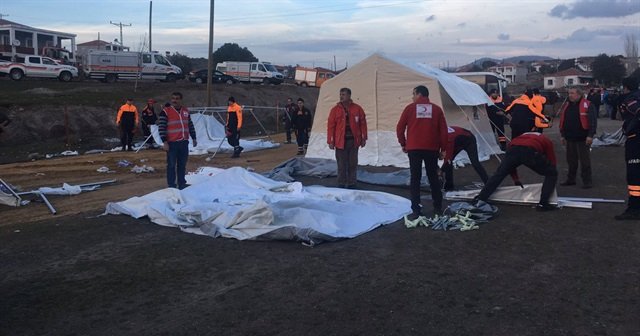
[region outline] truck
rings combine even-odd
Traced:
[[[471,82],[477,84],[488,94],[492,89],[496,89],[499,95],[503,98],[504,90],[507,86],[507,80],[502,76],[498,74],[491,72],[460,72],[458,73],[453,73],[453,74]]]
[[[297,85],[304,87],[321,87],[323,82],[336,76],[335,72],[331,71],[331,70],[318,67],[314,68],[296,67],[295,74],[295,81]]]
[[[251,62],[229,61],[216,64],[216,70],[223,72],[225,74],[232,76],[237,80],[241,82],[259,83],[268,84],[281,84],[284,80],[284,75],[278,71],[270,62]]]
[[[58,78],[60,81],[69,82],[74,78],[78,77],[78,69],[73,66],[61,64],[50,58],[34,55],[26,56],[23,63],[11,62],[0,62],[0,74],[9,75],[11,79],[18,81],[26,77]]]
[[[173,82],[184,77],[182,70],[178,67],[171,64],[167,58],[156,52],[103,51],[90,50],[83,59],[82,69],[86,78],[93,79],[98,79],[104,82],[112,83],[117,80],[136,79],[147,79]]]

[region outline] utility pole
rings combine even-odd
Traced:
[[[209,41],[208,56],[207,89],[207,107],[209,107],[213,104],[211,102],[213,69],[213,58],[212,53],[213,55],[214,25],[214,0],[210,0],[210,11],[209,34]]]
[[[150,1],[149,14],[149,52],[152,52],[153,48],[152,50],[152,1]]]
[[[111,21],[110,20],[110,24],[117,26],[119,26],[120,30],[120,38],[119,43],[120,41],[121,46],[123,46],[123,39],[122,28],[124,27],[128,27],[133,25],[131,24],[124,24],[120,22],[119,23],[115,23]]]
[[[336,58],[335,54],[333,57],[334,58],[333,63],[334,72],[337,71]]]

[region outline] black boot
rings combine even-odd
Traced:
[[[234,151],[231,157],[232,158],[237,158],[241,155],[240,154],[241,151],[239,146],[235,146],[234,149]]]

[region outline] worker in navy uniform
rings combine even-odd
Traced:
[[[623,119],[623,131],[626,136],[625,149],[625,157],[627,178],[628,190],[628,208],[621,214],[614,217],[618,220],[640,220],[640,91],[638,88],[638,82],[635,78],[627,77],[622,82],[624,95],[619,110]]]

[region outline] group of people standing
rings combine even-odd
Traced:
[[[158,119],[155,109],[155,100],[151,99],[148,100],[146,105],[142,112],[142,121],[140,124],[140,117],[137,109],[133,102],[133,98],[127,98],[125,103],[119,108],[116,119],[116,123],[120,130],[122,151],[133,151],[133,138],[137,128],[141,125],[142,131],[144,136],[147,137],[151,134],[151,125],[155,125]]]

